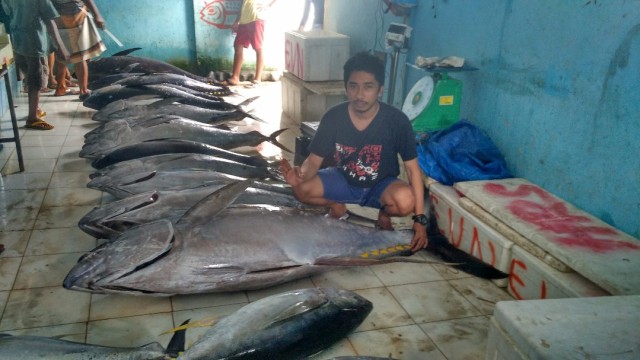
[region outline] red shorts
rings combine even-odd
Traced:
[[[264,20],[257,20],[247,24],[242,24],[238,25],[238,27],[234,43],[234,47],[239,45],[245,48],[248,48],[250,44],[254,50],[260,50],[262,46],[264,30]]]

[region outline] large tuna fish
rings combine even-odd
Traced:
[[[193,79],[188,76],[168,73],[153,73],[155,74],[134,75],[123,78],[113,83],[118,85],[129,86],[156,85],[161,84],[174,85],[213,95],[222,96],[230,95],[231,93],[228,87],[220,84],[214,84]]]
[[[120,162],[154,155],[174,153],[188,153],[213,155],[219,157],[242,163],[247,165],[259,167],[267,167],[271,165],[263,158],[256,156],[242,154],[206,144],[194,141],[175,139],[167,139],[163,140],[148,141],[134,144],[117,149],[100,158],[93,161],[91,165],[96,169],[101,169]]]
[[[370,301],[351,291],[328,288],[295,290],[267,297],[248,304],[221,320],[210,329],[181,356],[178,360],[215,359],[274,359],[283,360],[304,359],[330,346],[346,336],[358,327],[372,310],[373,306]]]
[[[92,236],[97,238],[114,239],[125,231],[139,225],[162,219],[167,219],[174,223],[178,221],[185,213],[199,201],[220,188],[217,184],[190,189],[167,191],[150,191],[133,195],[96,207],[80,219],[78,224],[80,229]],[[285,207],[305,209],[313,209],[324,212],[324,208],[318,209],[302,204],[295,199],[292,194],[288,194],[249,187],[235,200],[234,204],[264,204],[279,207]]]
[[[15,360],[51,359],[77,360],[98,359],[127,360],[166,360],[173,359],[180,353],[184,351],[185,341],[185,330],[179,330],[172,338],[166,350],[159,344],[155,342],[137,348],[114,347],[95,345],[63,340],[58,338],[24,335],[16,336],[0,333],[0,359]]]
[[[99,158],[119,148],[137,143],[154,140],[177,139],[195,141],[228,150],[246,146],[252,147],[266,141],[286,151],[291,152],[287,147],[278,142],[277,136],[288,129],[275,130],[271,135],[266,136],[255,130],[245,133],[221,129],[214,126],[176,116],[166,115],[151,119],[141,120],[131,124],[125,120],[117,120],[114,126],[101,132],[90,134],[86,139],[79,156],[85,158]]]
[[[211,95],[175,85],[161,85],[126,86],[114,84],[99,89],[92,92],[90,96],[83,101],[84,106],[92,109],[99,110],[114,101],[125,99],[178,98],[180,102],[200,106],[204,106],[216,109],[223,109],[228,108],[229,104],[223,101],[223,99],[216,95]]]
[[[116,74],[129,73],[143,73],[147,74],[160,73],[168,73],[186,76],[198,81],[205,82],[217,83],[212,79],[200,76],[181,69],[166,62],[145,57],[127,56],[131,53],[141,48],[132,48],[117,53],[109,57],[105,56],[92,60],[88,63],[89,75],[89,81],[92,82],[103,77]]]
[[[383,231],[293,209],[275,209],[268,207],[226,208],[242,193],[244,184],[238,183],[218,191],[199,202],[174,224],[165,219],[138,226],[126,231],[114,241],[105,243],[83,256],[67,275],[63,283],[64,288],[100,293],[120,293],[165,296],[177,294],[238,291],[265,288],[344,266],[370,265],[396,261],[425,262],[408,257],[393,256],[409,254],[413,231]]]
[[[142,104],[138,102],[129,100],[119,100],[112,102],[95,113],[92,117],[93,120],[107,123],[113,120],[124,119],[130,119],[151,118],[163,115],[174,115],[209,124],[217,125],[232,121],[242,120],[245,116],[261,122],[265,121],[249,113],[245,107],[255,100],[255,97],[246,100],[237,105],[233,105],[229,104],[229,109],[213,109],[192,105],[179,103],[177,98],[164,99],[148,104]]]
[[[173,171],[157,171],[135,172],[119,178],[113,178],[106,176],[96,177],[90,180],[86,187],[106,192],[118,199],[120,199],[152,190],[168,191],[190,189],[201,187],[216,186],[220,187],[244,179],[239,177],[220,172],[201,170],[177,170]],[[289,195],[291,191],[288,185],[280,183],[265,183],[256,181],[253,186],[265,190]]]
[[[159,171],[181,171],[202,170],[219,172],[244,178],[259,179],[265,179],[269,178],[282,179],[282,176],[277,168],[273,167],[260,166],[260,167],[248,165],[234,161],[211,155],[187,153],[165,154],[153,155],[141,158],[124,161],[114,164],[99,170],[90,175],[91,179],[103,176],[107,176],[113,179],[120,179],[133,173]]]

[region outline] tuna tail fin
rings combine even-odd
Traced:
[[[186,335],[186,329],[177,330],[170,340],[168,344],[166,349],[166,353],[172,358],[176,358],[185,351]],[[184,326],[189,323],[190,319],[188,319],[180,325]]]
[[[124,50],[123,50],[112,55],[113,56],[124,56],[128,55],[133,52],[142,49],[139,47],[134,47],[136,48],[131,48]]]
[[[268,141],[274,145],[290,153],[294,153],[292,151],[285,146],[279,142],[278,142],[276,138],[282,133],[287,130],[289,129],[287,128],[283,128],[285,129],[281,129],[274,132],[269,136]]]
[[[237,109],[238,112],[242,114],[246,117],[248,117],[256,121],[267,124],[268,122],[256,116],[241,109]]]
[[[454,268],[475,276],[486,279],[500,279],[507,278],[509,275],[487,264],[473,256],[457,248],[450,243],[447,238],[440,233],[437,227],[435,216],[431,215],[428,231],[428,244],[426,251],[434,254],[446,262],[457,263]]]
[[[260,97],[258,96],[254,97],[252,97],[245,100],[237,105],[238,108],[247,106],[252,103]]]

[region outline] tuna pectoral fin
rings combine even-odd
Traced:
[[[128,55],[133,52],[142,49],[139,47],[133,47],[135,48],[131,48],[123,50],[112,55],[113,56],[124,56]]]
[[[226,185],[214,191],[192,207],[179,219],[177,223],[181,223],[187,221],[194,226],[206,223],[210,221],[212,217],[216,215],[237,199],[253,182],[252,180],[244,180]]]

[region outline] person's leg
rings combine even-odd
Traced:
[[[233,64],[232,75],[228,82],[229,84],[234,85],[239,83],[239,79],[243,61],[243,51],[244,47],[240,44],[234,44],[234,59]]]
[[[48,56],[48,64],[49,70],[48,83],[48,87],[51,89],[55,89],[57,86],[57,79],[55,75],[54,67],[56,66],[55,57],[55,52],[51,52]]]
[[[412,213],[415,207],[415,197],[412,189],[410,185],[404,181],[394,178],[390,178],[382,181],[373,187],[369,192],[364,200],[360,205],[380,209],[378,216],[378,227],[385,230],[393,230],[391,219],[392,216],[406,216]]]
[[[53,128],[53,126],[45,122],[42,118],[45,113],[39,109],[39,101],[40,91],[43,86],[48,80],[49,73],[48,70],[48,66],[46,57],[24,57],[27,70],[25,80],[27,82],[28,92],[28,115],[26,121],[26,127],[42,130],[49,130]]]
[[[328,208],[330,217],[340,218],[347,213],[346,203],[358,203],[366,189],[352,188],[341,173],[335,168],[326,168],[320,170],[316,176],[292,188],[295,197],[302,202],[311,205],[320,206]]]
[[[78,83],[79,88],[80,96],[82,96],[89,93],[88,88],[88,66],[86,61],[82,61],[74,64],[74,68]]]
[[[256,68],[255,73],[254,82],[261,82],[262,76],[262,72],[264,64],[263,53],[262,49],[258,49],[257,51],[256,49]]]
[[[66,79],[65,80],[67,69],[65,64],[60,62],[57,62],[55,66],[56,66],[56,76],[57,86],[56,91],[53,96],[59,96],[66,95],[67,92]]]
[[[262,78],[262,72],[264,65],[263,46],[264,30],[265,24],[263,20],[259,20],[253,23],[254,28],[253,29],[254,33],[252,41],[252,46],[256,53],[256,67],[254,79],[254,83],[261,82]]]

